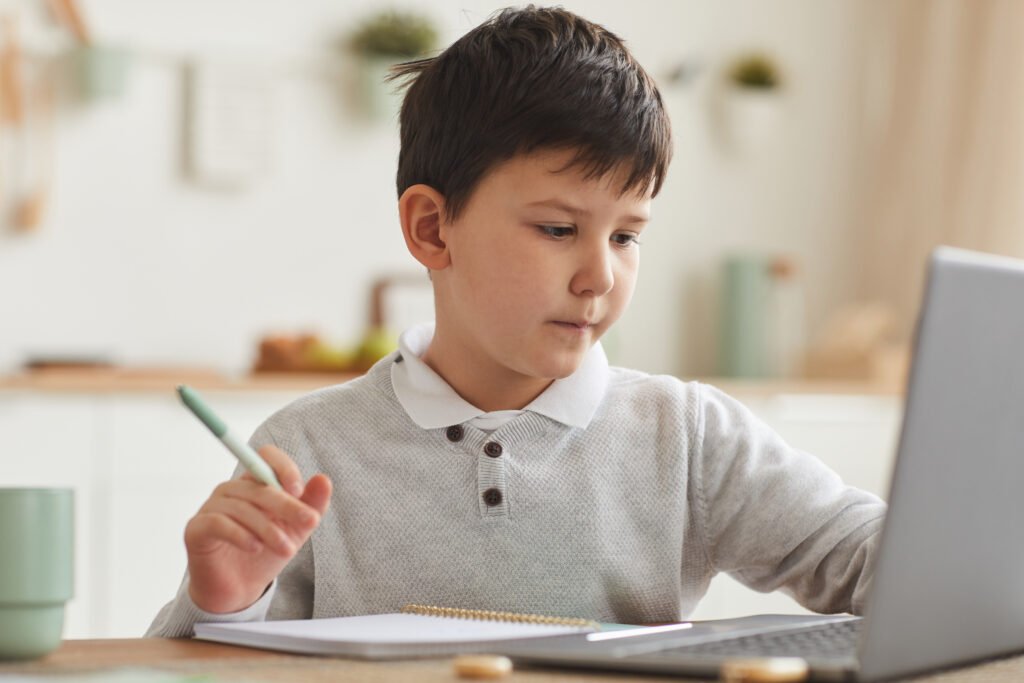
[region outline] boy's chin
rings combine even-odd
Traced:
[[[551,380],[555,380],[567,378],[577,371],[582,364],[584,358],[584,354],[566,354],[556,359],[547,359],[534,368],[534,376],[545,379]]]

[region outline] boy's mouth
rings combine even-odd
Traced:
[[[578,321],[551,321],[558,326],[568,329],[574,329],[582,332],[594,326],[594,323],[583,320]]]

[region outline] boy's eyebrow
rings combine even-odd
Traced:
[[[572,215],[577,215],[589,217],[592,212],[584,208],[575,206],[558,199],[548,199],[528,203],[527,206],[532,207],[545,207],[552,208],[563,211]],[[649,216],[632,214],[629,214],[622,217],[621,222],[626,223],[646,223],[650,221]]]

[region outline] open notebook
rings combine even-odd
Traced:
[[[596,631],[604,627],[623,628],[619,625],[603,625],[584,620],[413,606],[408,606],[403,613],[397,613],[331,618],[235,623],[200,623],[195,626],[195,638],[237,645],[307,654],[377,659],[427,657],[487,651],[509,642]]]

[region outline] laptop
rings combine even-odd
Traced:
[[[961,665],[1024,650],[1024,406],[1024,261],[940,246],[931,256],[927,286],[915,337],[915,349],[898,452],[891,481],[888,510],[864,616],[768,615],[625,631],[563,636],[509,646],[502,651],[520,664],[715,677],[726,660],[749,657],[798,656],[806,659],[811,680],[874,681]],[[815,641],[830,642],[833,635],[842,642],[819,647]]]

